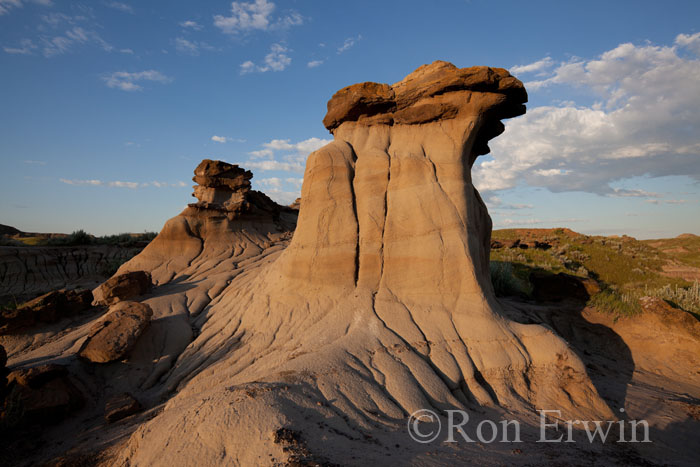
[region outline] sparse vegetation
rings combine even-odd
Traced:
[[[97,245],[113,245],[125,247],[129,247],[144,246],[154,239],[157,233],[153,232],[145,232],[141,234],[122,233],[113,235],[99,236],[94,236],[81,229],[66,235],[57,234],[24,236],[26,235],[10,237],[0,237],[0,246],[74,246]]]
[[[523,295],[528,296],[530,292],[529,282],[515,275],[513,269],[513,264],[509,262],[495,261],[490,262],[490,275],[494,290],[497,296],[519,296]]]
[[[636,297],[629,294],[620,294],[615,288],[609,287],[596,294],[589,300],[588,304],[593,306],[599,310],[613,314],[616,316],[631,316],[641,312],[641,307]]]
[[[668,285],[655,290],[647,290],[645,295],[654,296],[664,300],[673,306],[692,313],[700,318],[700,282],[696,281],[689,287],[682,287],[676,286],[672,287]]]
[[[116,273],[117,271],[128,259],[118,259],[106,260],[101,263],[100,268],[100,274],[106,277],[110,277]]]
[[[88,245],[92,244],[95,237],[92,236],[86,232],[84,230],[80,229],[64,237],[53,237],[49,238],[45,241],[44,245],[51,246],[77,246]]]
[[[644,296],[656,296],[676,307],[700,316],[700,285],[678,277],[669,277],[663,267],[671,261],[690,267],[700,267],[700,237],[691,235],[667,240],[642,241],[626,236],[612,238],[608,237],[582,235],[567,229],[507,229],[494,231],[491,237],[506,246],[491,251],[491,277],[497,295],[530,295],[532,288],[528,280],[529,273],[536,270],[557,274],[564,273],[584,278],[592,278],[599,282],[602,290],[592,297],[588,304],[616,315],[631,315],[641,312],[638,299]],[[534,248],[534,241],[548,244],[550,248]],[[509,248],[516,240],[520,240],[521,245]]]

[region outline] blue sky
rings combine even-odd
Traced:
[[[506,121],[506,132],[491,143],[492,152],[475,163],[474,180],[489,206],[495,227],[565,227],[591,234],[627,234],[644,239],[700,231],[700,2],[426,1],[251,1],[233,2],[0,0],[0,222],[28,231],[68,232],[81,228],[96,234],[158,230],[191,200],[192,170],[203,157],[222,159],[254,170],[254,186],[285,204],[297,197],[307,154],[331,138],[321,123],[329,97],[343,86],[364,81],[394,83],[419,66],[441,58],[460,66],[484,65],[506,67],[526,84],[530,97],[527,115]]]

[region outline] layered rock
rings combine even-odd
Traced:
[[[61,289],[94,288],[111,275],[117,267],[132,258],[144,248],[140,247],[126,247],[107,245],[91,245],[87,246],[55,247],[0,246],[0,304],[28,300],[53,290]]]
[[[15,332],[22,329],[34,326],[38,323],[52,323],[62,319],[90,309],[94,294],[89,290],[68,290],[62,289],[47,293],[21,305],[15,309],[1,310],[0,315],[0,334]]]
[[[257,253],[272,242],[282,240],[295,226],[297,214],[295,210],[277,204],[263,193],[251,189],[251,172],[230,163],[205,159],[195,168],[193,180],[196,184],[193,195],[199,201],[190,204],[180,215],[168,221],[160,233],[138,257],[123,266],[117,273],[141,269],[151,273],[156,284],[167,283],[180,273],[197,257],[212,256],[239,256],[243,250]],[[242,235],[242,230],[248,234]]]
[[[164,380],[164,391],[178,391],[163,413],[137,431],[124,454],[123,463],[171,463],[194,445],[177,431],[182,425],[212,434],[205,443],[195,442],[199,461],[216,463],[221,452],[232,453],[232,463],[255,463],[259,458],[286,456],[265,433],[278,432],[281,422],[311,428],[341,414],[346,423],[308,438],[310,447],[334,456],[333,448],[371,429],[373,436],[384,436],[380,427],[402,431],[407,416],[417,410],[466,408],[478,415],[487,406],[492,413],[533,419],[533,407],[557,407],[565,418],[614,417],[588,378],[582,361],[547,327],[510,322],[502,314],[490,284],[488,265],[491,222],[484,204],[471,181],[470,169],[477,156],[488,152],[487,141],[504,130],[500,120],[522,114],[527,96],[521,83],[502,69],[483,67],[459,69],[444,61],[419,68],[397,84],[363,83],[342,89],[329,102],[325,123],[335,140],[309,156],[306,165],[298,224],[289,247],[253,271],[235,276],[198,319],[200,333],[181,355]],[[363,457],[384,456],[383,450],[362,444]],[[223,207],[231,198],[222,196],[216,204]],[[193,262],[182,269],[198,274]]]

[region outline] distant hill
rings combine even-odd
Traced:
[[[700,313],[700,300],[691,287],[694,282],[700,280],[700,237],[692,234],[686,234],[672,239],[640,240],[624,235],[620,237],[590,236],[562,228],[558,229],[505,229],[492,231],[491,248],[492,273],[503,265],[507,266],[517,280],[514,291],[522,295],[531,295],[530,275],[534,272],[556,274],[560,273],[596,280],[608,296],[606,300],[621,308],[633,309],[625,304],[634,304],[637,298],[647,295],[655,295],[677,304],[682,301],[687,311]]]
[[[11,226],[0,224],[0,235],[16,235],[22,233],[21,231]]]

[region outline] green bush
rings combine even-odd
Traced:
[[[637,297],[630,294],[619,293],[614,287],[607,287],[596,294],[589,300],[588,304],[593,306],[600,311],[610,313],[617,317],[624,316],[632,316],[642,312]]]
[[[515,296],[528,295],[528,284],[523,283],[523,281],[517,277],[514,272],[512,263],[499,261],[491,261],[489,265],[491,281],[495,292],[497,296]]]
[[[80,229],[64,237],[51,237],[46,240],[45,245],[54,246],[76,246],[89,245],[94,243],[95,238],[91,235],[84,231],[85,230]]]

